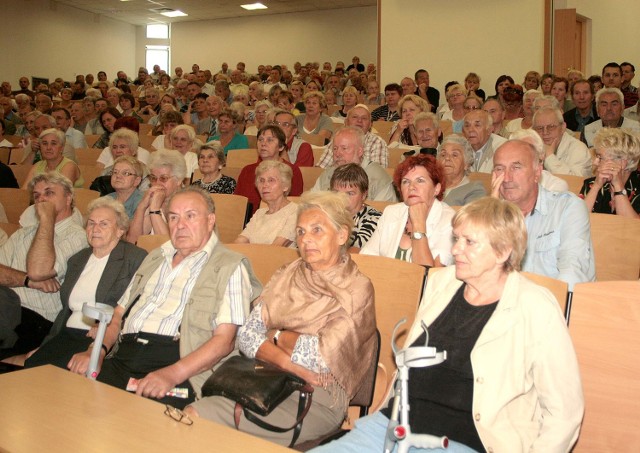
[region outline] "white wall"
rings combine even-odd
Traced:
[[[636,68],[636,72],[640,74],[640,36],[638,32],[638,22],[640,18],[640,3],[636,0],[612,0],[605,2],[598,0],[566,0],[566,8],[575,8],[577,14],[584,16],[591,20],[591,33],[590,40],[591,44],[590,65],[588,60],[586,68],[588,75],[595,74],[600,75],[603,66],[612,61],[620,63],[624,61],[630,61]],[[638,85],[638,77],[632,81],[634,85]]]
[[[233,69],[238,61],[244,61],[248,72],[256,72],[258,64],[287,64],[291,70],[295,61],[316,61],[321,64],[328,60],[334,65],[340,59],[348,65],[354,55],[358,55],[363,63],[375,62],[377,49],[377,16],[376,7],[359,7],[345,9],[218,20],[212,21],[182,22],[173,24],[171,41],[172,53],[172,68],[179,66],[190,71],[192,63],[198,63],[202,69],[220,70],[220,65],[224,60]]]
[[[51,78],[62,77],[66,80],[74,80],[76,73],[96,73],[100,70],[105,70],[111,80],[115,79],[116,71],[122,69],[135,76],[135,55],[136,45],[135,26],[44,0],[3,0],[0,6],[2,10],[2,39],[0,39],[0,53],[2,60],[0,67],[0,80],[9,80],[14,89],[19,89],[18,80],[22,75]]]
[[[381,14],[381,37],[382,45],[381,60],[382,84],[397,81],[406,76],[412,77],[417,68],[426,68],[430,73],[430,85],[441,91],[441,102],[445,102],[442,94],[444,85],[449,81],[456,80],[462,83],[468,72],[477,72],[481,78],[481,86],[488,95],[493,95],[495,80],[502,74],[510,74],[517,83],[522,83],[525,73],[530,70],[542,71],[544,55],[544,9],[542,0],[482,0],[383,0]]]

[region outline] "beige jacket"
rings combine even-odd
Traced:
[[[475,379],[472,412],[481,441],[488,452],[567,452],[577,440],[584,410],[582,387],[576,355],[563,317],[556,300],[548,290],[535,284],[518,273],[514,272],[509,275],[501,298],[494,312],[481,333],[471,353],[471,360]],[[420,320],[430,325],[450,302],[462,282],[455,278],[455,267],[451,266],[430,277],[415,321],[410,331],[407,344],[414,342],[422,332]]]

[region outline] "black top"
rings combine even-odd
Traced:
[[[438,90],[430,86],[430,87],[427,88],[427,93],[426,91],[427,98],[430,104],[432,113],[436,113],[437,109],[439,106],[439,102],[440,94]],[[416,89],[415,94],[419,96],[419,89]]]
[[[476,306],[471,305],[464,299],[464,284],[456,293],[448,305],[429,327],[429,346],[435,346],[438,351],[447,350],[447,359],[441,364],[424,368],[411,368],[409,374],[409,386],[410,424],[412,432],[444,436],[478,451],[485,451],[481,442],[473,420],[472,412],[474,379],[470,354],[481,332],[495,309],[497,302],[488,305]],[[423,346],[425,341],[424,332],[411,346]],[[389,407],[384,414],[390,415]]]
[[[577,113],[577,108],[574,108],[564,113],[563,116],[567,128],[573,131],[582,132],[585,126],[598,120],[599,118],[597,111],[594,104],[592,104],[591,112],[589,116],[579,123],[576,115]]]
[[[593,205],[592,212],[596,213],[615,214],[615,207],[612,198],[610,183],[606,183],[600,190]],[[631,173],[625,185],[627,196],[635,212],[640,213],[640,171],[637,170]],[[595,180],[595,176],[584,180],[583,186],[579,193],[581,198],[585,198]]]
[[[19,188],[18,183],[11,169],[5,164],[0,162],[0,187],[5,188]]]

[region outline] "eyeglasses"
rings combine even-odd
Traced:
[[[545,126],[534,126],[533,129],[536,132],[540,134],[541,133],[552,133],[561,125],[558,123],[556,124],[552,124]]]
[[[270,124],[275,125],[287,128],[292,127],[297,125],[295,123],[283,122],[274,121]]]
[[[184,412],[181,410],[167,404],[165,409],[164,414],[173,419],[174,420],[189,426],[193,424],[193,420]]]
[[[175,177],[176,176],[166,175],[162,175],[159,177],[149,173],[148,178],[149,180],[152,184],[157,182],[158,181],[159,181],[163,184],[167,183],[170,179]]]
[[[123,171],[113,170],[111,173],[112,176],[116,176],[120,175],[124,177],[135,176],[137,176],[136,173],[125,170]]]

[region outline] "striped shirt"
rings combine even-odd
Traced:
[[[359,212],[354,217],[354,228],[353,228],[350,240],[350,246],[354,247],[361,248],[366,244],[377,227],[378,221],[382,213],[372,207],[365,204]]]
[[[127,318],[122,333],[125,334],[143,332],[169,336],[175,336],[179,331],[184,310],[193,289],[218,240],[213,233],[205,247],[182,260],[177,266],[173,267],[172,262],[176,250],[170,241],[161,246],[163,261],[160,267],[153,272],[146,284],[137,303],[133,306],[130,314]],[[238,325],[244,324],[246,317],[243,301],[252,299],[250,277],[244,265],[240,264],[229,280],[220,309],[212,322],[211,329],[215,330],[218,325],[228,323]],[[128,301],[132,286],[130,285],[119,302],[124,307]]]
[[[55,261],[54,269],[57,273],[56,279],[62,284],[65,277],[68,259],[88,245],[85,231],[73,215],[56,223],[54,237]],[[26,262],[28,253],[39,225],[36,224],[18,229],[0,249],[0,263],[13,269],[26,272]],[[12,288],[20,298],[22,306],[39,314],[50,321],[54,321],[61,309],[60,292],[45,293],[38,290],[24,287]]]
[[[388,167],[388,148],[386,142],[379,136],[371,132],[367,132],[364,137],[364,157],[368,158],[370,161],[378,163],[383,167]],[[333,166],[333,140],[325,148],[325,150],[316,166],[327,168]]]

